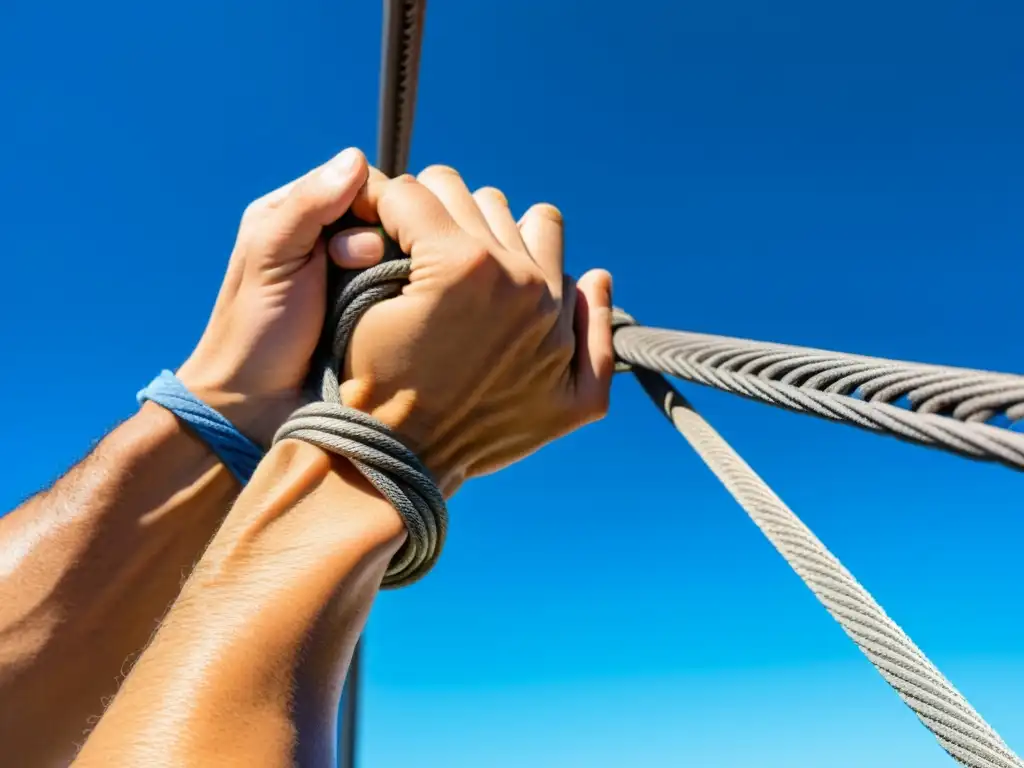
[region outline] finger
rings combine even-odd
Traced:
[[[479,210],[485,219],[490,230],[501,245],[511,251],[528,251],[515,220],[511,213],[507,199],[501,191],[493,187],[484,187],[473,193],[473,198]]]
[[[379,218],[376,206],[376,198],[371,199],[369,195],[369,187],[374,186],[378,189],[382,189],[384,184],[391,180],[385,174],[375,167],[369,165],[366,183],[360,189],[352,203],[350,209],[355,216],[369,223],[379,223]]]
[[[562,297],[562,279],[564,267],[564,227],[560,211],[550,204],[542,203],[531,207],[519,222],[520,235],[533,259],[543,271],[551,292],[557,299]]]
[[[346,212],[366,180],[368,172],[366,158],[360,150],[352,148],[345,150],[326,163],[290,185],[285,196],[273,206],[267,222],[277,239],[275,254],[283,261],[304,257],[311,251],[324,226],[334,222]]]
[[[615,367],[611,323],[612,299],[612,277],[606,270],[591,270],[582,276],[577,283],[577,300],[575,317],[576,347],[576,380],[578,401],[583,417],[591,420],[602,417],[607,411],[610,386]]]
[[[320,168],[314,169],[255,200],[252,205],[256,208],[269,209],[278,207],[286,200],[293,189],[306,178],[318,172]],[[377,222],[376,211],[364,201],[364,196],[358,193],[351,206],[355,214],[368,221]],[[379,178],[387,178],[377,169],[369,165],[368,170],[371,176],[375,175]],[[359,205],[361,210],[356,210]]]
[[[290,193],[290,192],[303,177],[293,180],[282,186],[268,193],[254,201],[254,205],[258,206],[263,203],[267,208],[276,208]]]
[[[337,266],[347,269],[361,269],[373,266],[382,260],[385,252],[384,241],[379,228],[354,228],[337,233],[328,242],[327,251],[331,259]]]
[[[377,211],[382,227],[388,236],[397,242],[403,252],[410,255],[415,262],[419,248],[445,239],[468,240],[466,233],[460,228],[442,202],[427,188],[407,173],[392,180],[371,177],[367,182],[365,194],[367,202]]]
[[[488,244],[498,245],[498,242],[465,183],[456,170],[442,165],[433,165],[425,169],[417,176],[417,180],[434,194],[443,204],[460,227],[470,234]]]

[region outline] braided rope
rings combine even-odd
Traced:
[[[373,304],[396,295],[410,274],[411,262],[407,259],[393,259],[365,270],[333,274],[329,292],[335,297],[312,369],[311,384],[319,393],[320,401],[307,404],[291,415],[275,436],[274,440],[299,439],[350,459],[354,465],[397,510],[405,523],[408,533],[406,542],[389,564],[382,586],[392,588],[408,585],[425,575],[435,563],[443,546],[447,528],[447,511],[445,501],[435,481],[416,456],[384,424],[357,410],[343,406],[340,398],[339,375],[351,337],[360,318]]]
[[[688,441],[799,576],[891,686],[956,761],[971,768],[1024,768],[1022,762],[851,574],[752,469],[661,375],[637,367],[633,372],[647,393]]]
[[[623,361],[803,413],[819,416],[977,459],[997,462],[1016,469],[1024,469],[1024,433],[1013,431],[1024,424],[1024,377],[1020,376],[897,361],[709,335],[634,326],[626,313],[616,314],[615,350]]]

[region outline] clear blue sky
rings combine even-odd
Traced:
[[[567,217],[570,270],[606,265],[616,276],[616,301],[650,324],[1024,373],[1020,338],[1024,191],[1024,5],[1012,2],[931,1],[824,3],[813,0],[621,3],[455,0],[430,3],[412,162],[456,165],[472,185],[498,184],[519,211],[539,199],[558,203]],[[411,765],[462,767],[778,766],[911,768],[952,764],[690,451],[626,378],[616,382],[611,417],[497,476],[472,483],[451,502],[452,532],[442,562],[424,583],[380,598],[370,623],[362,753],[369,768]],[[333,0],[147,3],[6,0],[0,10],[0,217],[5,235],[0,394],[0,501],[7,508],[52,478],[134,408],[134,393],[161,369],[179,364],[205,324],[244,204],[351,144],[374,150],[380,4]],[[1021,476],[687,386],[689,397],[850,568],[1016,749],[1024,751],[1024,523]]]

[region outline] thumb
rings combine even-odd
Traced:
[[[611,314],[612,306],[612,276],[604,269],[595,269],[586,273],[578,280],[575,324],[576,346],[576,372],[577,391],[584,414],[591,418],[600,418],[606,413],[611,382],[615,367],[612,340]]]
[[[276,255],[282,262],[304,257],[311,252],[324,227],[339,219],[350,207],[367,178],[368,164],[364,154],[359,149],[349,148],[293,183],[282,200],[276,205],[273,226],[278,232]]]

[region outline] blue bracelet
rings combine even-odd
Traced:
[[[244,435],[226,418],[193,395],[171,371],[165,370],[135,396],[140,405],[149,400],[165,408],[190,427],[208,445],[243,486],[249,481],[264,453],[263,449]]]

